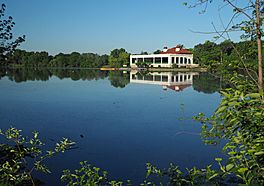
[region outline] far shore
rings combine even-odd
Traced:
[[[62,69],[69,70],[77,70],[82,69],[93,70],[118,71],[141,71],[158,72],[207,72],[208,70],[208,69],[204,67],[186,68],[137,68],[123,67],[119,68],[111,67],[93,68],[89,68],[73,67],[33,67],[15,66],[0,66],[0,68],[5,68],[16,69],[20,68],[33,69],[59,69],[64,70]]]

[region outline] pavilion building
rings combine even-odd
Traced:
[[[130,64],[131,68],[135,68],[139,66],[137,65],[143,63],[148,64],[149,67],[166,67],[170,68],[174,66],[179,67],[196,67],[199,65],[193,63],[193,53],[190,51],[182,47],[182,45],[177,45],[176,47],[170,48],[164,47],[163,51],[159,54],[136,55],[130,55]]]

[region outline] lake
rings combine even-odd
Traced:
[[[220,81],[213,76],[206,73],[188,72],[154,72],[150,73],[144,72],[101,71],[80,69],[70,69],[66,70],[58,69],[34,69],[0,69],[0,103],[0,121],[2,130],[12,126],[23,130],[23,134],[28,135],[35,130],[40,131],[40,137],[45,143],[48,149],[54,146],[56,142],[65,137],[77,142],[76,148],[70,150],[47,161],[47,165],[52,171],[51,175],[37,173],[33,174],[49,185],[66,185],[59,181],[63,169],[77,169],[80,161],[86,160],[91,164],[109,172],[110,178],[122,180],[132,179],[136,186],[144,180],[146,171],[146,163],[149,162],[161,168],[167,168],[171,162],[178,165],[182,168],[195,166],[202,167],[212,163],[215,157],[221,157],[221,145],[205,145],[200,138],[201,124],[191,119],[201,111],[208,116],[212,114],[220,103],[221,98],[218,92],[221,86]]]

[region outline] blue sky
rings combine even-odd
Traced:
[[[197,44],[202,43],[206,40],[212,40],[213,35],[196,34],[189,30],[204,31],[213,31],[212,22],[221,30],[221,25],[219,19],[219,14],[226,24],[231,13],[228,8],[222,9],[220,13],[217,10],[219,4],[213,4],[208,7],[208,11],[204,14],[199,14],[201,8],[189,9],[183,5],[184,0],[3,0],[7,7],[6,15],[12,15],[16,24],[13,33],[17,36],[24,34],[26,35],[26,42],[19,47],[29,51],[47,51],[53,55],[60,52],[67,53],[75,51],[82,53],[85,52],[90,52],[102,54],[109,54],[112,49],[124,47],[129,53],[137,53],[143,51],[153,52],[157,49],[161,49],[165,46],[172,47],[178,44],[184,44],[188,49]],[[237,34],[231,38],[237,40]]]

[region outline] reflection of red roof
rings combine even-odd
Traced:
[[[192,52],[186,49],[182,48],[182,46],[178,45],[175,47],[167,49],[167,51],[165,52],[161,51],[163,52],[160,52],[160,54],[192,54]],[[178,51],[176,51],[176,47],[177,48],[181,49]]]
[[[186,88],[191,86],[191,84],[186,84],[188,85],[180,85],[166,86],[168,88],[177,92],[181,91]]]

